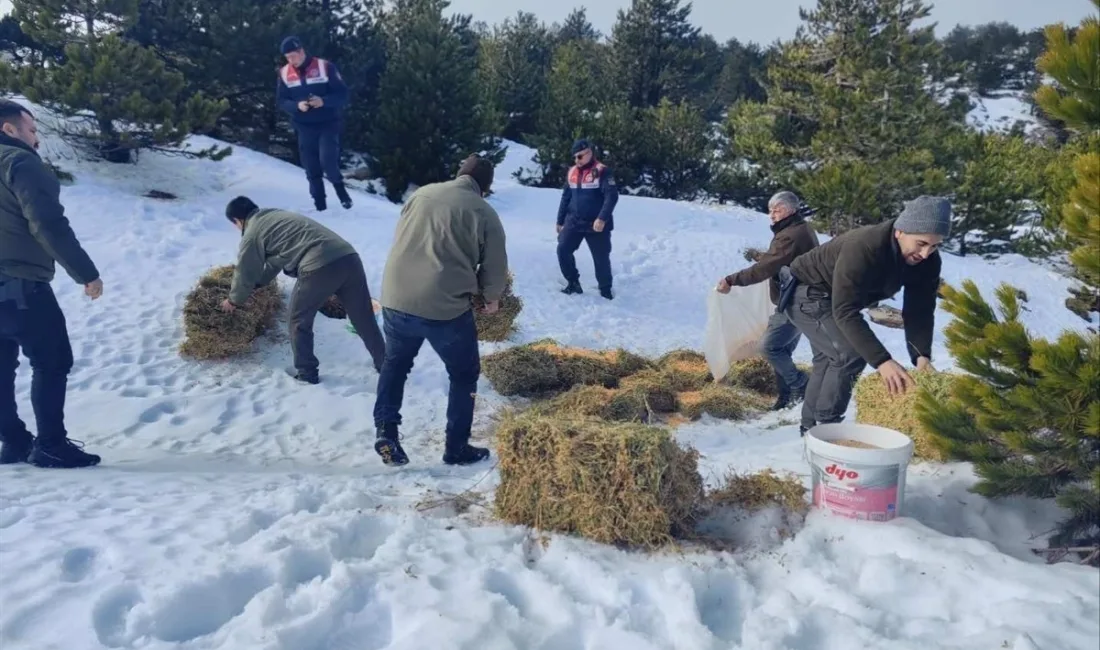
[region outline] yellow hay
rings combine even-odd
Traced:
[[[866,373],[855,384],[853,395],[857,412],[856,422],[885,427],[907,434],[914,441],[914,456],[919,459],[938,461],[947,460],[944,452],[935,445],[933,436],[919,422],[915,408],[920,390],[928,390],[940,403],[945,403],[949,398],[955,374],[933,371],[910,372],[916,384],[916,389],[911,389],[904,394],[896,396],[890,395],[879,373]]]

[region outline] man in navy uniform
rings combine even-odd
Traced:
[[[340,136],[342,128],[342,112],[348,101],[348,89],[335,64],[330,61],[307,54],[300,40],[293,35],[283,40],[280,50],[288,62],[280,70],[277,85],[277,106],[288,114],[297,134],[300,158],[309,183],[310,192],[317,210],[325,210],[327,206],[322,174],[331,182],[344,209],[352,208],[352,201],[345,187],[340,167]]]
[[[557,253],[561,271],[568,285],[561,291],[567,295],[583,293],[574,256],[582,241],[587,243],[593,259],[595,274],[601,296],[609,300],[613,298],[610,256],[613,224],[613,211],[618,199],[618,191],[611,169],[597,160],[591,142],[581,138],[571,147],[575,164],[569,171],[561,199],[557,219],[558,244]]]

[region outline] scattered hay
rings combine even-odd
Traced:
[[[737,420],[744,419],[753,407],[752,400],[744,392],[733,387],[716,384],[711,384],[698,391],[689,391],[678,393],[679,411],[682,415],[690,420],[699,419],[704,414],[721,419]]]
[[[662,375],[652,370],[646,370],[623,379],[620,388],[615,389],[589,385],[578,385],[550,400],[536,405],[532,410],[540,415],[597,418],[613,422],[629,422],[652,423],[655,415],[675,413],[678,405],[676,392],[670,389]]]
[[[495,498],[496,516],[513,524],[530,526],[538,530],[577,534],[600,543],[655,548],[671,542],[676,536],[690,534],[703,496],[703,482],[698,470],[698,452],[681,448],[664,429],[638,424],[614,424],[592,419],[553,417],[528,412],[504,418],[496,432],[500,479]]]
[[[497,342],[506,340],[516,331],[515,322],[522,309],[522,300],[513,293],[513,275],[509,273],[507,279],[505,289],[499,301],[498,310],[492,314],[486,314],[481,311],[486,301],[480,296],[474,296],[473,304],[479,340]]]
[[[779,477],[771,468],[752,474],[741,475],[731,472],[726,476],[722,486],[710,492],[707,496],[708,507],[736,507],[753,512],[769,507],[777,506],[789,512],[804,514],[809,511],[810,504],[806,497],[807,490],[800,479],[791,472]]]
[[[664,355],[657,360],[656,365],[668,380],[672,389],[678,392],[687,391],[698,391],[714,380],[705,358],[701,353],[690,350],[675,350]]]
[[[667,376],[655,370],[647,369],[624,378],[620,384],[620,394],[633,396],[633,399],[642,400],[649,410],[655,413],[667,414],[675,412],[678,407],[678,401],[677,392],[668,380]]]
[[[732,385],[737,386],[765,395],[773,396],[778,395],[778,384],[774,370],[765,358],[757,356],[734,363],[723,381]]]
[[[934,437],[920,424],[915,407],[920,391],[928,389],[941,403],[949,400],[954,374],[935,371],[910,372],[918,388],[897,396],[891,396],[878,373],[866,373],[857,382],[854,388],[854,397],[857,413],[856,422],[885,427],[907,434],[914,441],[914,456],[920,459],[938,461],[946,461],[946,455],[934,442]]]
[[[650,367],[650,363],[642,357],[623,350],[598,351],[560,346],[550,338],[528,344],[513,347],[482,358],[483,371],[497,392],[505,396],[539,397],[556,392],[563,392],[577,385],[593,385],[616,389],[623,378]]]
[[[323,304],[319,311],[322,315],[332,319],[342,320],[347,318],[347,312],[339,298],[332,294]]]
[[[179,348],[182,356],[201,360],[224,359],[240,355],[249,351],[255,339],[265,333],[275,325],[277,317],[283,308],[283,298],[275,281],[255,290],[247,302],[233,313],[225,313],[220,310],[220,303],[227,298],[231,287],[234,265],[228,265],[213,269],[201,278],[198,284],[186,297],[183,310],[185,333],[185,339]]]

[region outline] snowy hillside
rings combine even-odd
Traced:
[[[1031,134],[1039,125],[1039,121],[1032,112],[1031,106],[1026,102],[1019,92],[1011,91],[1001,91],[996,96],[982,97],[973,93],[970,98],[973,106],[967,116],[967,124],[982,131],[1008,131],[1018,122],[1023,122],[1024,133]]]
[[[408,467],[385,468],[372,450],[375,376],[360,342],[340,322],[318,317],[316,337],[322,384],[304,387],[285,376],[289,346],[276,341],[248,360],[222,364],[190,364],[178,358],[182,301],[202,272],[232,261],[239,235],[223,217],[226,201],[244,193],[263,205],[313,212],[301,170],[244,149],[218,164],[146,153],[137,167],[56,160],[76,181],[62,192],[73,226],[103,273],[105,295],[93,303],[60,271],[54,285],[68,320],[77,362],[71,378],[66,417],[72,435],[104,458],[100,468],[51,472],[24,466],[0,468],[0,644],[4,650],[90,650],[100,648],[266,650],[619,650],[938,650],[1091,650],[1100,645],[1098,571],[1071,564],[1048,566],[1032,554],[1058,517],[1049,505],[1018,499],[994,503],[966,492],[974,477],[965,465],[911,466],[905,517],[887,524],[851,522],[814,512],[794,538],[783,542],[765,517],[739,524],[744,547],[736,553],[636,554],[556,535],[544,550],[525,529],[494,523],[478,505],[461,516],[430,501],[471,488],[490,499],[498,477],[488,464],[456,469],[441,464],[447,379],[441,362],[425,347],[410,377],[403,411]],[[626,197],[618,205],[612,257],[618,298],[609,303],[596,295],[587,249],[577,252],[585,296],[564,297],[554,252],[557,191],[521,187],[510,173],[532,154],[515,145],[498,171],[491,202],[504,218],[516,292],[525,300],[517,342],[547,337],[582,346],[622,346],[646,354],[702,345],[706,295],[720,276],[744,266],[743,248],[768,244],[767,217],[753,212]],[[702,451],[701,468],[711,481],[730,468],[792,470],[810,479],[792,410],[743,424],[704,420],[678,429],[678,438]],[[975,279],[987,294],[1002,280],[1027,291],[1027,323],[1035,333],[1048,336],[1086,324],[1063,307],[1068,280],[1015,256],[991,262],[946,258],[947,280]],[[317,217],[358,246],[376,293],[400,206],[357,191],[353,210],[331,209]],[[491,415],[507,402],[481,381],[474,440],[486,443]],[[24,360],[17,383],[20,411],[30,423],[30,368]],[[900,331],[874,328],[897,355],[904,350]],[[172,202],[143,197],[152,188],[179,195]],[[934,351],[940,368],[950,366],[940,338]],[[52,139],[43,150],[64,151]],[[805,340],[797,357],[810,359]]]

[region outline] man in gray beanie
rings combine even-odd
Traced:
[[[802,433],[817,424],[839,422],[844,418],[855,382],[868,363],[879,373],[891,394],[901,394],[913,386],[913,379],[880,342],[860,312],[876,302],[889,299],[904,288],[902,312],[908,356],[918,370],[930,367],[935,308],[942,263],[938,248],[950,234],[952,213],[949,202],[945,198],[922,196],[907,203],[898,218],[849,231],[796,258],[783,276],[779,306],[810,342],[813,353],[813,370],[805,392],[801,428]]]

